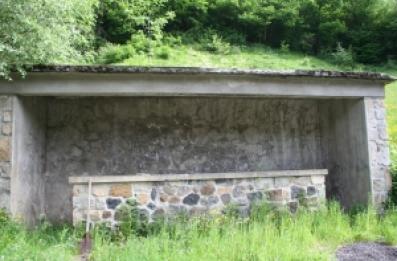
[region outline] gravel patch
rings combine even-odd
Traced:
[[[339,248],[336,253],[336,256],[339,261],[389,261],[393,261],[397,260],[397,248],[378,243],[357,243],[355,244],[349,245]]]

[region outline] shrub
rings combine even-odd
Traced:
[[[201,45],[204,50],[218,54],[229,54],[231,50],[231,48],[230,44],[224,41],[223,40],[221,37],[216,34],[213,34],[210,39],[203,39],[201,43]]]
[[[127,43],[129,44],[134,47],[134,48],[138,54],[150,53],[152,48],[156,45],[157,45],[157,42],[151,39],[144,34],[143,31],[138,31],[138,32],[133,35],[132,34],[131,40]]]
[[[165,35],[162,40],[162,43],[173,47],[174,46],[178,46],[182,44],[182,37],[179,35]]]
[[[339,42],[336,49],[337,50],[331,54],[332,60],[336,65],[352,68],[354,68],[355,63],[353,55],[351,48],[347,49],[343,48]]]
[[[106,64],[122,62],[124,60],[130,58],[134,56],[136,52],[134,47],[131,45],[121,45],[109,44],[99,49],[98,53],[98,57],[97,59],[98,63]]]
[[[122,237],[127,238],[133,235],[142,236],[146,236],[148,233],[148,216],[138,208],[137,202],[133,199],[128,199],[126,203],[120,206],[116,211],[116,216],[119,221],[118,229],[117,231]]]
[[[155,52],[155,56],[158,58],[166,60],[169,59],[171,50],[170,49],[168,46],[162,46],[158,48],[157,48]]]
[[[280,52],[283,53],[288,53],[290,50],[290,46],[286,41],[282,41],[280,47]]]

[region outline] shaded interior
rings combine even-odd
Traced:
[[[303,99],[192,97],[82,97],[76,98],[38,97],[19,97],[15,103],[14,170],[12,178],[12,196],[15,200],[15,208],[32,222],[44,213],[50,221],[63,222],[72,220],[72,189],[68,182],[68,176],[109,175],[131,175],[139,173],[156,173],[160,174],[236,172],[276,170],[314,169],[327,168],[330,173],[327,178],[327,197],[337,199],[347,208],[359,203],[366,204],[370,188],[364,104],[362,99]]]

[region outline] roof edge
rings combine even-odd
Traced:
[[[134,66],[106,65],[35,65],[27,69],[28,72],[35,73],[125,73],[129,74],[140,73],[163,74],[206,74],[229,75],[249,75],[269,77],[297,77],[332,78],[371,80],[386,82],[391,82],[397,80],[397,79],[389,75],[376,72],[354,72],[350,71],[346,72],[340,71],[318,70],[282,70],[278,71],[274,70],[254,69],[222,68],[189,67],[156,67]]]

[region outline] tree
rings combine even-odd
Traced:
[[[161,38],[163,29],[167,22],[174,17],[174,13],[166,9],[167,0],[103,0],[100,9],[100,13],[98,21],[98,25],[102,32],[102,36],[107,40],[114,43],[125,43],[130,40],[132,36],[140,31],[144,33],[147,36],[153,38]]]
[[[85,53],[89,51],[91,45],[94,39],[93,28],[95,21],[95,7],[98,0],[70,0],[66,1],[50,0],[2,0],[0,3],[0,74],[4,77],[9,78],[10,71],[15,69],[23,73],[25,65],[37,64],[60,63],[67,63],[80,61]]]
[[[298,18],[298,13],[299,1],[293,0],[287,0],[283,1],[275,0],[250,0],[246,1],[241,1],[241,7],[243,12],[240,16],[240,20],[244,23],[251,25],[251,27],[260,29],[256,34],[259,35],[258,40],[265,43],[273,36],[268,36],[270,25],[276,25],[284,29],[294,26]]]

